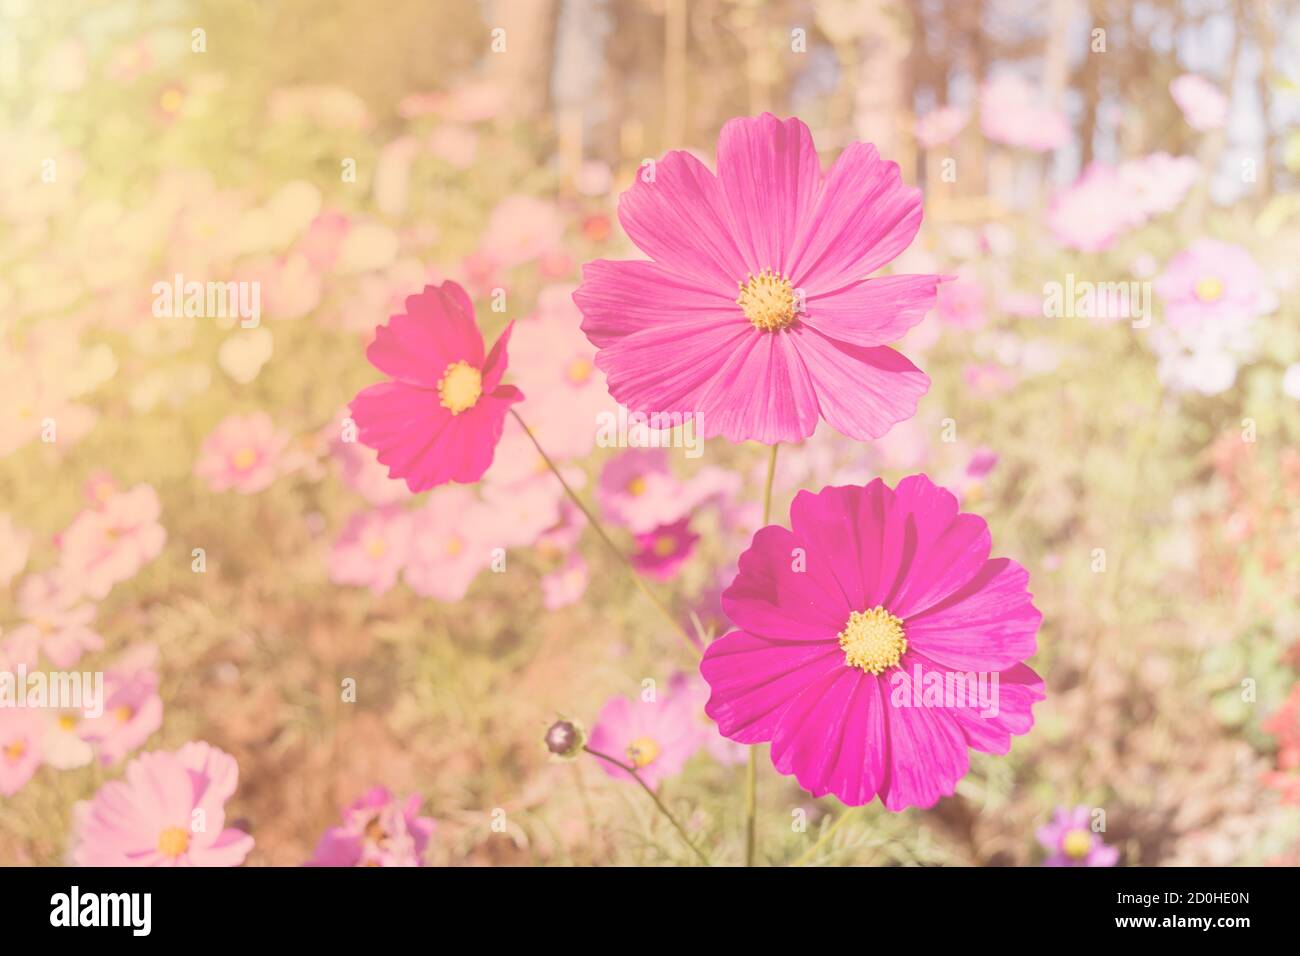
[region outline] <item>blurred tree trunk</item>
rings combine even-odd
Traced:
[[[504,29],[505,49],[499,52],[491,49],[486,58],[488,73],[492,80],[504,90],[513,115],[538,119],[550,104],[550,81],[554,55],[554,40],[558,0],[512,0],[494,3],[485,19],[490,31]]]
[[[1251,5],[1251,22],[1253,38],[1259,54],[1259,68],[1256,83],[1263,125],[1263,135],[1262,153],[1258,174],[1265,198],[1270,197],[1275,193],[1273,154],[1275,146],[1274,132],[1271,120],[1272,100],[1271,76],[1273,71],[1274,18],[1270,0],[1255,0]]]
[[[915,168],[915,160],[902,155],[903,138],[900,134],[905,116],[910,115],[910,105],[906,101],[906,65],[909,42],[908,17],[904,5],[896,0],[875,0],[872,12],[867,18],[861,39],[853,124],[856,138],[875,143],[882,158],[898,161],[904,169]]]

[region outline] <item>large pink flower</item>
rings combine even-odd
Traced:
[[[1034,653],[1041,616],[1026,590],[1027,572],[1012,560],[989,558],[990,538],[984,519],[959,512],[955,497],[919,474],[905,479],[893,491],[878,479],[867,486],[829,487],[816,494],[801,491],[791,506],[792,531],[775,525],[761,529],[740,559],[738,576],[722,597],[725,613],[738,628],[709,645],[700,668],[712,691],[706,710],[727,737],[748,744],[770,741],[773,764],[817,797],[831,792],[848,805],[862,805],[878,794],[886,808],[927,807],[951,792],[968,769],[968,749],[1006,754],[1012,737],[1032,727],[1031,703],[1043,698],[1043,681],[1021,661]]]
[[[166,531],[158,521],[161,509],[157,494],[150,485],[140,484],[127,491],[114,494],[99,507],[83,510],[60,536],[61,568],[73,581],[78,581],[86,595],[103,600],[115,584],[130,579],[146,564],[159,556],[166,539]]]
[[[897,164],[882,161],[871,144],[851,143],[823,175],[811,134],[803,122],[766,115],[730,120],[722,129],[717,147],[717,176],[691,154],[675,150],[642,171],[619,202],[619,218],[627,234],[651,261],[590,261],[574,298],[584,316],[583,330],[598,350],[596,364],[606,375],[611,395],[634,412],[695,414],[703,438],[722,434],[732,441],[794,442],[812,434],[820,417],[851,438],[876,438],[913,413],[930,380],[890,347],[934,305],[939,276],[897,275],[865,278],[895,258],[913,240],[922,218],[920,191],[902,185]]]
[[[328,829],[319,842],[312,859],[305,865],[319,867],[416,867],[424,865],[423,856],[436,824],[432,818],[417,815],[423,799],[417,793],[399,801],[386,787],[377,786],[344,810],[342,825]]]
[[[237,788],[238,767],[233,757],[203,742],[188,742],[175,752],[146,752],[127,765],[124,779],[106,783],[89,803],[76,807],[73,859],[78,866],[233,866],[241,864],[253,845],[253,838],[239,829],[225,828],[224,805]]]
[[[388,466],[390,477],[404,478],[413,493],[452,481],[464,483],[476,482],[490,466],[509,406],[524,397],[516,387],[499,384],[507,363],[506,347],[511,330],[508,326],[485,359],[483,338],[475,322],[472,303],[461,286],[449,281],[437,287],[429,285],[420,294],[407,297],[405,313],[391,316],[388,324],[379,327],[366,355],[372,364],[393,379],[364,389],[350,404],[361,442],[377,450],[379,461]]]

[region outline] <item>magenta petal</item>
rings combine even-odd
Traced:
[[[996,754],[1005,754],[1010,750],[1011,737],[1026,734],[1034,723],[1032,704],[1045,699],[1045,686],[1041,677],[1024,663],[996,672],[997,684],[995,689],[989,672],[955,671],[910,649],[901,665],[908,673],[918,663],[924,674],[941,674],[947,682],[949,674],[958,673],[967,683],[956,686],[964,687],[968,701],[973,692],[976,699],[967,706],[949,706],[959,701],[955,694],[952,701],[945,701],[944,711],[952,716],[962,730],[971,749]],[[989,707],[985,708],[978,701],[977,685],[970,682],[972,677],[983,680],[985,691],[992,699]]]
[[[852,611],[840,587],[823,562],[809,563],[806,542],[780,526],[768,526],[757,532],[749,549],[741,554],[737,577],[721,596],[724,613],[738,627],[765,638],[782,641],[834,641]]]
[[[803,288],[808,296],[840,288],[865,277],[897,257],[913,240],[922,220],[921,190],[903,185],[897,163],[881,161],[873,144],[853,143],[846,147],[828,172],[817,206],[801,227],[790,260],[789,276],[796,287]]]
[[[991,539],[985,519],[973,514],[931,515],[932,523],[927,523],[927,516],[914,514],[915,542],[905,579],[890,598],[889,606],[897,616],[907,618],[935,605],[938,601],[954,594],[974,580],[986,564],[991,546]]]
[[[379,326],[366,354],[371,364],[396,380],[425,387],[435,387],[448,365],[461,360],[481,368],[483,360],[483,342],[471,313],[463,312],[456,303],[456,296],[427,285],[422,293],[406,298],[406,313],[392,316],[386,325]]]
[[[720,131],[717,149],[718,177],[739,247],[744,255],[747,275],[770,269],[787,275],[788,260],[801,224],[810,216],[817,199],[821,178],[820,162],[808,127],[796,117],[783,121],[767,112],[756,118],[743,117],[729,120]]]
[[[700,672],[711,687],[710,697],[705,709],[725,737],[744,743],[771,741],[783,713],[795,696],[830,673],[843,670],[843,653],[835,642],[781,643],[767,640],[741,631],[733,631],[710,643],[701,662]]]
[[[507,366],[507,347],[514,325],[513,320],[505,328],[490,351],[481,370],[482,374],[481,388],[484,393],[490,393],[495,390]]]
[[[929,388],[929,378],[898,352],[886,347],[867,348],[831,341],[811,327],[795,325],[796,344],[813,382],[822,415],[832,427],[851,438],[869,440],[882,436],[896,423],[914,415],[920,398]]]
[[[808,296],[805,301],[805,313],[800,320],[833,340],[863,347],[883,346],[896,341],[935,307],[940,276],[932,275],[893,275],[861,280],[839,289]]]
[[[789,337],[781,333],[763,333],[751,328],[712,376],[712,382],[697,398],[698,427],[705,438],[721,434],[733,442],[752,440],[767,444],[798,441],[813,434],[818,420],[817,399],[806,369]]]
[[[808,563],[835,581],[848,611],[865,610],[866,592],[863,576],[863,560],[859,550],[859,542],[876,540],[864,535],[856,519],[862,507],[861,499],[869,490],[858,486],[826,487],[816,494],[802,489],[791,503],[791,525],[801,541],[805,543]]]
[[[877,699],[876,679],[855,668],[843,667],[829,678],[810,685],[791,704],[781,717],[772,742],[771,760],[778,772],[794,775],[801,786],[816,798],[832,792],[848,805],[861,805],[872,798],[883,775],[883,756],[886,751],[882,711]]]
[[[965,736],[953,715],[940,708],[920,706],[894,706],[891,701],[887,711],[889,743],[889,772],[881,797],[889,810],[898,811],[911,806],[930,807],[942,797],[953,793],[959,780],[969,770],[969,758]],[[884,689],[887,699],[894,691],[912,697],[912,678],[906,670],[897,669],[889,672],[890,686]]]
[[[1036,635],[1043,617],[1032,602],[1032,596],[1027,590],[1028,574],[1022,566],[1008,559],[993,559],[986,562],[977,575],[960,590],[927,609],[906,618],[905,627],[909,645],[940,662],[955,669],[999,670],[1013,666],[1036,652]]]
[[[620,196],[618,215],[623,228],[636,246],[657,262],[703,286],[725,293],[745,277],[745,258],[736,244],[721,187],[711,171],[696,158],[683,151],[671,151],[655,164],[641,167],[631,188]]]
[[[721,291],[693,283],[690,279],[654,262],[639,260],[620,261],[594,260],[583,265],[583,282],[572,296],[583,316],[582,329],[594,346],[602,348],[615,344],[622,336],[642,331],[705,321],[715,323],[736,322],[744,317],[736,301],[735,283]]]

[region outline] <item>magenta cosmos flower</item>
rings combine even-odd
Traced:
[[[343,825],[328,829],[319,842],[312,859],[305,865],[316,867],[423,867],[423,856],[437,823],[431,818],[417,815],[423,799],[417,793],[399,800],[385,787],[378,785],[343,811]]]
[[[233,757],[203,742],[189,742],[174,752],[152,752],[143,754],[127,765],[124,779],[106,783],[89,803],[79,804],[74,812],[75,823],[73,862],[80,866],[233,866],[241,864],[255,842],[251,836],[237,829],[224,827],[224,805],[234,793],[238,780],[238,767]]]
[[[1026,733],[1033,723],[1031,705],[1044,697],[1042,679],[1021,661],[1034,653],[1041,616],[1026,589],[1028,573],[1012,560],[989,558],[990,536],[983,518],[959,512],[956,498],[922,474],[903,479],[894,491],[878,479],[867,486],[829,487],[816,494],[800,491],[791,507],[792,531],[775,525],[761,529],[740,559],[738,576],[722,597],[725,614],[738,628],[708,646],[700,671],[712,688],[706,711],[726,737],[749,745],[770,740],[773,765],[817,797],[831,792],[848,805],[862,805],[878,795],[889,810],[929,806],[950,793],[968,769],[968,749],[1006,754],[1011,736]]]
[[[404,479],[412,492],[420,492],[447,482],[475,483],[490,466],[510,405],[524,397],[516,387],[499,384],[507,364],[508,326],[485,358],[483,337],[476,325],[472,303],[462,287],[449,281],[406,299],[406,313],[391,316],[388,325],[380,326],[366,353],[370,363],[393,379],[366,388],[355,397],[350,406],[360,441],[378,452],[378,460],[389,468],[390,477]]]
[[[891,261],[912,242],[922,219],[920,191],[902,185],[897,164],[881,160],[872,144],[851,143],[823,175],[811,134],[803,122],[766,115],[731,120],[722,128],[717,148],[717,176],[691,154],[675,150],[641,172],[619,201],[619,218],[627,235],[651,260],[589,262],[574,297],[612,395],[631,410],[648,413],[693,413],[701,436],[770,443],[797,441],[812,435],[820,417],[843,434],[859,439],[876,438],[913,413],[930,380],[888,344],[897,340],[934,305],[939,276],[926,275],[867,276]]]
[[[1057,867],[1112,867],[1118,862],[1119,853],[1116,848],[1106,845],[1100,836],[1092,830],[1089,809],[1083,805],[1070,808],[1061,807],[1057,809],[1051,822],[1037,830],[1037,839],[1049,853],[1042,865]]]

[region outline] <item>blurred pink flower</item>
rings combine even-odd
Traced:
[[[1042,865],[1056,867],[1113,867],[1118,860],[1118,850],[1105,844],[1100,836],[1092,830],[1089,810],[1085,805],[1071,808],[1060,807],[1056,811],[1052,821],[1038,829],[1037,836],[1040,844],[1050,852]]]
[[[429,135],[427,142],[427,148],[432,155],[456,169],[469,169],[473,164],[478,152],[478,134],[471,128],[463,125],[444,123],[434,128]]]
[[[938,289],[937,309],[939,317],[944,323],[968,331],[980,328],[986,323],[985,303],[986,293],[983,284],[975,280],[962,278],[942,284]]]
[[[1264,272],[1244,247],[1207,238],[1199,238],[1174,257],[1154,283],[1155,290],[1164,302],[1166,321],[1175,326],[1195,325],[1213,321],[1254,318],[1275,308],[1276,300]]]
[[[366,587],[377,597],[393,587],[409,558],[411,549],[412,521],[410,514],[391,506],[353,515],[333,544],[329,559],[329,575],[332,583]]]
[[[1137,215],[1144,219],[1171,212],[1178,207],[1189,190],[1200,176],[1200,167],[1194,158],[1184,156],[1176,157],[1161,152],[1122,162],[1118,169],[1119,187],[1133,205]]]
[[[25,786],[42,763],[42,749],[46,726],[43,711],[24,707],[7,707],[0,707],[0,796],[12,796]]]
[[[670,680],[668,693],[674,697],[681,696],[700,724],[704,749],[716,760],[723,765],[736,766],[747,762],[749,748],[723,736],[705,710],[710,693],[709,686],[698,673],[677,672]]]
[[[154,667],[157,649],[150,645],[140,645],[123,655],[116,664],[104,673],[103,715],[86,718],[80,732],[95,748],[101,763],[106,766],[117,763],[146,742],[151,735],[162,726],[163,702],[158,692],[159,676]]]
[[[223,419],[202,443],[194,469],[196,475],[204,480],[212,491],[220,492],[233,489],[243,494],[252,494],[266,489],[281,472],[282,458],[290,440],[288,435],[276,429],[268,413],[259,411],[246,415],[230,415]]]
[[[648,532],[661,525],[672,523],[682,516],[682,484],[669,470],[667,452],[663,449],[628,449],[608,460],[602,470],[596,489],[597,497],[605,514],[612,522],[625,526],[635,534]]]
[[[674,577],[681,566],[694,552],[699,536],[689,530],[689,518],[683,518],[675,522],[663,525],[636,536],[636,549],[630,556],[631,562],[638,572],[660,581],[667,581]]]
[[[83,510],[59,537],[60,567],[70,580],[78,582],[84,593],[96,599],[104,599],[115,584],[129,579],[161,553],[167,534],[158,520],[161,509],[157,494],[149,484],[138,484],[128,491],[114,493],[98,508]]]
[[[34,640],[42,652],[57,669],[73,668],[85,652],[103,649],[104,641],[93,626],[97,608],[91,603],[84,600],[80,586],[60,569],[55,568],[41,574],[27,576],[18,589],[18,610],[24,621],[14,629],[14,636]]]
[[[993,362],[967,364],[963,369],[963,378],[967,386],[974,392],[989,396],[1003,394],[1009,391],[1016,385],[1017,377],[1010,369]]]
[[[1210,81],[1196,74],[1182,74],[1170,82],[1169,91],[1190,127],[1199,131],[1207,131],[1221,128],[1226,122],[1229,104],[1226,96]]]
[[[82,711],[45,710],[46,730],[42,743],[43,763],[57,770],[73,769],[90,764],[95,756],[93,746],[82,737]]]
[[[319,273],[328,273],[338,260],[345,239],[351,227],[351,221],[347,214],[332,210],[326,210],[318,214],[310,223],[295,247],[296,252],[304,257],[310,266]]]
[[[969,111],[951,106],[947,106],[932,110],[916,120],[914,126],[914,134],[918,143],[924,148],[931,149],[949,142],[957,136],[966,125],[969,119]]]
[[[430,839],[436,828],[436,822],[431,818],[417,815],[423,799],[416,793],[400,801],[386,787],[376,786],[343,811],[343,824],[328,829],[317,845],[313,857],[305,865],[315,867],[424,867],[423,857]]]
[[[493,208],[479,246],[480,251],[501,268],[510,268],[530,262],[559,247],[563,241],[564,223],[557,206],[553,203],[527,194],[517,193],[505,197]]]
[[[18,527],[8,513],[0,512],[0,587],[6,587],[26,566],[33,534]]]
[[[997,77],[986,81],[980,90],[980,115],[981,129],[986,137],[996,142],[1037,152],[1053,151],[1067,144],[1071,138],[1071,128],[1064,113],[1039,104],[1033,87],[1015,74],[1003,73]]]
[[[1052,198],[1046,217],[1047,226],[1055,238],[1065,246],[1084,251],[1097,251],[1107,248],[1122,234],[1141,222],[1144,213],[1135,204],[1115,167],[1102,163],[1092,163],[1074,183],[1059,192]]]
[[[556,610],[577,603],[585,594],[589,580],[588,565],[581,555],[575,552],[569,555],[564,565],[556,570],[543,575],[541,581],[543,606],[549,610]]]
[[[106,469],[99,469],[90,474],[83,486],[83,495],[88,505],[93,508],[100,508],[113,495],[117,493],[120,489],[111,472]]]
[[[411,498],[411,493],[403,480],[389,477],[387,468],[378,461],[375,450],[356,441],[343,441],[336,427],[330,426],[328,430],[330,451],[339,464],[342,482],[371,504],[379,506],[400,502]]]
[[[620,696],[609,699],[600,712],[587,744],[591,749],[635,768],[647,787],[656,788],[665,779],[680,773],[686,763],[702,744],[704,736],[686,695],[670,693],[650,701],[635,701]],[[601,759],[598,764],[611,777],[631,781],[629,773]]]
[[[236,866],[243,862],[253,846],[253,838],[239,829],[225,828],[225,804],[233,795],[238,782],[238,767],[233,757],[202,741],[191,741],[173,752],[157,751],[143,754],[128,764],[123,779],[106,783],[88,803],[79,804],[74,812],[73,861],[77,866]]]
[[[418,594],[447,602],[458,601],[463,597],[477,574],[491,563],[493,547],[502,546],[485,538],[485,527],[490,523],[490,514],[471,489],[449,485],[431,494],[425,505],[410,513],[413,524],[411,553],[403,574],[406,584]]]

